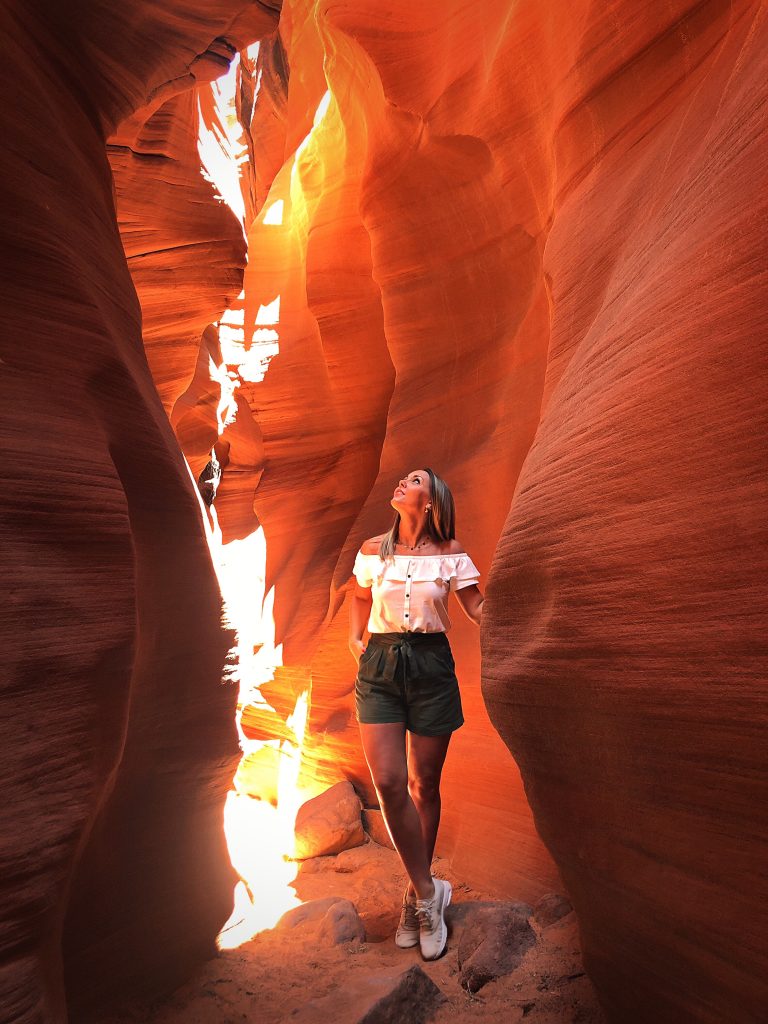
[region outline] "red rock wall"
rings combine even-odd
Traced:
[[[763,590],[761,328],[765,325],[765,8],[763,4],[563,5],[455,0],[440,6],[291,0],[260,59],[267,79],[250,117],[254,165],[244,204],[251,215],[282,199],[283,225],[250,224],[245,322],[280,294],[280,349],[263,382],[240,387],[238,421],[221,439],[230,460],[217,504],[225,539],[265,526],[285,668],[275,690],[313,686],[309,768],[330,780],[341,771],[367,789],[350,706],[354,666],[345,648],[348,575],[360,540],[388,526],[390,485],[403,471],[428,462],[450,481],[458,501],[460,537],[489,580],[482,639],[483,691],[495,727],[519,763],[523,778],[485,715],[478,632],[455,611],[453,637],[468,719],[449,755],[440,849],[468,879],[530,899],[559,883],[552,853],[579,914],[589,970],[614,1021],[758,1021],[764,1001],[764,935],[754,806],[760,806],[758,663]],[[71,1005],[117,988],[162,988],[209,948],[230,896],[218,815],[233,765],[232,692],[217,686],[226,645],[196,498],[167,421],[169,412],[195,468],[216,434],[204,369],[217,347],[205,327],[231,301],[243,255],[236,223],[208,201],[194,164],[193,108],[187,90],[223,69],[231,51],[275,27],[263,5],[213,4],[93,5],[76,13],[6,3],[5,117],[3,230],[11,256],[3,281],[3,388],[7,579],[16,626],[3,618],[13,711],[2,723],[3,836],[8,843],[1,1005],[9,1021],[63,1020],[61,936],[65,939]],[[145,348],[112,200],[114,186],[122,238],[143,308]],[[256,84],[247,70],[240,107],[248,120]],[[305,143],[326,90],[329,108]]]
[[[555,90],[556,130],[552,135],[552,219],[541,264],[550,294],[551,330],[543,412],[492,564],[483,634],[485,696],[492,719],[519,762],[538,829],[557,861],[579,917],[588,970],[613,1021],[759,1021],[767,1004],[764,832],[755,811],[765,804],[765,544],[766,102],[768,35],[764,4],[705,4],[669,10],[662,23],[650,7],[620,20],[587,7],[565,34],[574,51]]]
[[[276,585],[276,637],[285,647],[277,686],[294,695],[312,680],[307,772],[329,783],[346,774],[370,800],[374,799],[352,712],[354,663],[346,648],[347,610],[344,603],[354,551],[364,537],[389,526],[391,483],[409,467],[429,463],[446,476],[457,494],[461,538],[484,571],[488,569],[519,470],[537,424],[546,362],[547,299],[540,268],[540,215],[531,196],[512,209],[499,160],[481,134],[484,102],[473,79],[459,98],[452,99],[453,79],[433,83],[435,112],[427,119],[424,95],[390,98],[386,91],[407,78],[417,92],[454,56],[459,79],[469,58],[459,37],[465,13],[435,48],[396,48],[395,85],[387,77],[384,34],[367,37],[376,21],[372,7],[353,15],[346,7],[284,4],[278,41],[260,55],[262,82],[250,123],[253,178],[249,190],[259,214],[249,230],[249,261],[245,276],[246,338],[255,327],[258,308],[280,297],[279,350],[263,380],[238,389],[262,433],[264,469],[251,506],[243,489],[241,446],[229,427],[222,436],[238,471],[223,476],[217,506],[225,541],[263,524],[268,540],[267,586]],[[471,882],[508,890],[518,898],[533,899],[562,883],[534,828],[516,766],[488,721],[481,697],[478,631],[455,610],[454,643],[469,724],[457,736],[447,770],[440,849]],[[498,45],[506,15],[503,4],[489,10],[477,47]],[[505,140],[505,160],[521,174],[519,149]],[[270,224],[263,214],[282,202],[282,224]],[[285,66],[291,69],[286,94],[279,88]]]
[[[457,613],[453,637],[470,721],[456,737],[447,772],[441,848],[469,878],[532,897],[558,878],[539,842],[524,798],[579,910],[589,968],[615,1021],[755,1019],[762,995],[753,798],[758,789],[756,669],[759,580],[763,578],[759,494],[761,384],[760,317],[764,315],[765,7],[753,4],[594,5],[488,4],[425,6],[294,2],[284,5],[280,32],[291,76],[284,109],[287,159],[264,203],[279,197],[299,210],[279,239],[258,225],[245,287],[262,302],[281,293],[281,354],[247,397],[262,430],[266,467],[253,507],[268,536],[270,581],[277,583],[277,631],[289,672],[312,678],[311,769],[332,778],[340,763],[363,791],[369,786],[352,719],[344,601],[353,555],[362,538],[387,527],[389,490],[400,472],[427,462],[447,477],[457,494],[460,537],[490,579],[482,654],[485,697],[495,726],[521,765],[525,788],[485,717],[480,691],[478,638]],[[327,88],[331,105],[290,175],[290,163]],[[340,546],[329,605],[327,576]]]
[[[213,938],[231,908],[232,881],[221,829],[222,804],[237,757],[233,690],[221,686],[221,668],[231,639],[220,625],[221,600],[210,563],[199,502],[151,376],[142,342],[140,310],[118,232],[104,136],[159,89],[167,94],[192,85],[210,62],[205,48],[232,25],[241,4],[115,6],[95,4],[71,8],[5,3],[0,23],[3,38],[2,253],[2,392],[4,604],[3,624],[4,702],[0,728],[2,870],[0,874],[0,1019],[11,1022],[64,1021],[66,997],[75,1020],[117,990],[151,991],[167,985],[213,948]],[[202,323],[218,317],[238,268],[227,240],[227,264],[194,309]],[[166,130],[172,146],[181,98],[164,124],[157,94],[147,109],[153,147]],[[149,260],[177,227],[158,218],[143,225]],[[182,278],[176,314],[199,288],[194,279]],[[174,181],[164,180],[163,214],[168,212]],[[275,20],[260,10],[262,28]],[[249,41],[234,31],[234,46]]]

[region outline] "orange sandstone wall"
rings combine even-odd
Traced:
[[[283,669],[274,703],[313,681],[308,770],[330,781],[342,772],[367,789],[350,708],[354,666],[345,648],[348,577],[359,542],[388,525],[392,480],[427,462],[449,479],[458,500],[460,537],[489,579],[482,636],[455,611],[454,644],[469,723],[457,734],[448,763],[440,848],[469,879],[529,900],[564,881],[578,911],[588,968],[614,1021],[758,1021],[765,1002],[765,930],[755,809],[761,802],[760,624],[764,622],[764,418],[766,13],[764,3],[575,4],[452,1],[432,4],[289,0],[276,36],[273,4],[185,3],[80,6],[76,13],[18,1],[3,5],[5,111],[3,242],[11,257],[3,277],[4,544],[10,611],[2,617],[10,697],[0,740],[4,822],[2,1017],[14,1021],[64,1020],[62,937],[72,1007],[119,989],[162,988],[207,951],[228,907],[229,883],[219,818],[234,756],[233,692],[218,686],[226,645],[197,500],[167,419],[170,414],[195,472],[216,435],[216,382],[205,377],[221,354],[208,326],[237,293],[244,254],[238,228],[196,174],[193,88],[224,70],[232,51],[263,35],[261,90],[252,68],[243,72],[240,115],[250,125],[252,165],[244,185],[249,231],[244,317],[250,327],[279,296],[279,349],[263,381],[241,381],[238,418],[220,440],[229,463],[216,505],[225,540],[265,527]]]
[[[566,34],[574,49],[556,96],[559,113],[552,139],[552,218],[541,269],[550,284],[551,330],[543,413],[492,563],[484,628],[484,693],[494,722],[520,764],[538,828],[557,862],[579,915],[587,968],[613,1021],[759,1021],[765,1016],[766,991],[765,807],[766,439],[766,102],[768,26],[764,4],[679,4],[649,21],[649,11],[620,21],[588,8]]]
[[[759,1020],[765,949],[753,800],[761,794],[758,728],[765,723],[757,695],[764,548],[762,330],[765,324],[765,8],[763,4],[573,5],[456,2],[432,5],[291,1],[282,10],[280,36],[290,79],[262,166],[280,169],[256,174],[257,210],[284,202],[282,225],[253,222],[245,290],[255,308],[280,294],[280,350],[264,380],[243,392],[262,432],[265,467],[251,513],[266,529],[286,679],[313,679],[310,770],[331,779],[340,767],[371,796],[352,721],[353,665],[345,649],[346,597],[352,560],[361,539],[388,526],[390,488],[401,472],[427,462],[444,474],[457,493],[460,537],[488,576],[489,599],[482,634],[483,693],[494,725],[520,765],[523,781],[484,713],[477,634],[459,618],[452,633],[470,721],[455,739],[447,771],[441,848],[469,878],[530,898],[559,881],[535,831],[539,830],[580,913],[588,967],[614,1020]],[[253,152],[279,89],[272,89],[252,120]],[[232,504],[225,530],[237,531],[240,514]]]
[[[352,711],[354,663],[346,648],[346,596],[352,560],[361,539],[389,525],[392,482],[409,468],[429,463],[448,478],[457,495],[460,536],[484,572],[488,570],[521,465],[537,426],[546,366],[549,312],[546,285],[540,271],[543,215],[532,192],[511,196],[504,177],[527,174],[524,161],[543,162],[542,146],[529,150],[504,136],[504,119],[523,115],[497,105],[490,125],[488,94],[508,98],[509,87],[498,81],[481,86],[480,53],[487,64],[505,36],[506,5],[489,5],[469,51],[463,36],[474,20],[460,7],[433,40],[431,12],[409,28],[413,12],[392,9],[386,33],[374,9],[297,2],[283,5],[278,38],[260,54],[262,82],[249,123],[253,161],[245,191],[255,198],[245,282],[245,339],[259,326],[259,311],[279,299],[278,350],[261,382],[242,379],[238,392],[261,432],[263,467],[251,505],[244,489],[237,423],[221,435],[236,471],[224,474],[216,507],[225,542],[263,525],[268,541],[267,588],[275,584],[276,641],[285,645],[276,687],[293,697],[312,679],[312,703],[306,771],[329,782],[344,774],[374,801]],[[563,884],[534,827],[516,766],[488,720],[480,693],[479,631],[456,611],[453,635],[468,724],[457,736],[447,768],[440,850],[475,884],[488,885],[529,900]],[[402,45],[408,31],[419,34],[418,46]]]
[[[65,1021],[67,1000],[74,1020],[118,990],[158,990],[213,950],[213,937],[230,910],[232,881],[221,829],[222,804],[237,755],[233,690],[221,686],[221,669],[231,639],[220,626],[220,604],[195,491],[152,379],[142,343],[140,310],[118,231],[105,138],[136,109],[146,106],[150,129],[137,137],[146,151],[125,160],[157,164],[163,130],[173,151],[181,99],[162,126],[162,103],[211,68],[210,43],[232,31],[230,50],[256,38],[254,21],[244,36],[235,25],[242,3],[51,5],[5,2],[0,17],[3,41],[2,250],[2,349],[3,581],[3,710],[0,719],[0,838],[0,1018],[13,1024]],[[238,268],[227,241],[225,267],[201,299],[196,281],[179,277],[176,312],[196,297],[196,315],[204,323],[218,316]],[[153,213],[138,246],[153,260],[151,249],[172,246],[174,226]],[[172,183],[166,178],[162,207],[167,219]],[[210,238],[231,237],[231,229],[204,228]],[[259,10],[262,28],[274,26],[274,16]],[[188,380],[194,365],[190,365],[171,372]],[[133,212],[147,217],[146,195]]]

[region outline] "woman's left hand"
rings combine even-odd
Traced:
[[[349,642],[349,647],[355,659],[358,664],[366,648],[366,646],[362,640],[352,639]]]

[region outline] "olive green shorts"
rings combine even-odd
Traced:
[[[386,724],[403,722],[408,730],[419,735],[434,736],[449,733],[459,728],[464,721],[454,661],[446,633],[393,633],[371,634],[360,661],[355,686],[357,720],[364,724]]]

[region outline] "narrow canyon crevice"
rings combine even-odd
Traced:
[[[557,935],[580,946],[604,1014],[613,1022],[758,1022],[768,1001],[759,809],[765,801],[765,458],[766,4],[676,1],[664,7],[490,3],[405,4],[167,0],[53,11],[39,2],[3,1],[3,250],[2,353],[6,668],[1,728],[0,1016],[17,1024],[95,1019],[119,1002],[167,993],[214,954],[235,884],[221,823],[234,774],[241,792],[269,796],[277,763],[304,736],[299,783],[309,795],[348,779],[373,813],[375,798],[357,740],[346,619],[352,560],[363,539],[386,528],[392,481],[415,465],[433,465],[455,490],[459,536],[482,571],[487,598],[481,635],[455,611],[452,638],[467,722],[454,739],[444,781],[440,863],[469,893],[535,905],[549,892],[567,893],[576,913]],[[199,121],[241,171],[223,203],[200,169]],[[236,99],[225,125],[211,86],[235,59]],[[243,678],[255,671],[238,723],[253,752],[240,765],[233,672]],[[214,452],[222,473],[210,508],[194,486]],[[305,869],[306,898],[329,895]]]

